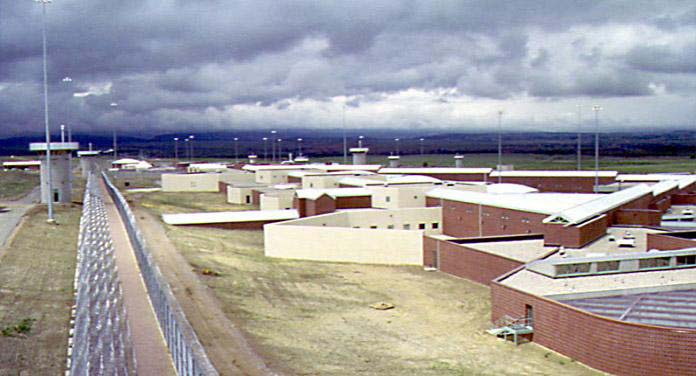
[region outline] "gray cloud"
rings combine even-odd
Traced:
[[[69,119],[80,129],[91,130],[135,124],[142,129],[163,130],[173,127],[243,126],[292,125],[305,122],[337,127],[340,116],[321,115],[337,108],[331,104],[340,99],[349,103],[357,120],[380,114],[367,112],[373,106],[395,112],[378,124],[395,127],[406,122],[414,124],[457,124],[461,113],[450,108],[426,108],[451,116],[404,120],[409,116],[432,116],[424,111],[413,112],[398,104],[400,93],[415,90],[430,96],[425,102],[446,106],[464,100],[472,102],[463,115],[473,119],[513,101],[566,101],[599,98],[651,97],[662,110],[668,95],[678,95],[687,104],[696,94],[696,5],[686,1],[624,1],[588,2],[568,0],[542,1],[355,1],[339,3],[308,1],[283,2],[202,0],[188,1],[125,0],[120,2],[63,0],[48,5],[50,102],[52,118],[59,122]],[[30,1],[13,1],[0,4],[0,113],[1,135],[39,128],[41,64],[40,7]],[[71,94],[110,83],[111,91],[76,100]],[[459,98],[444,100],[439,92],[453,90]],[[66,75],[75,79],[70,85],[59,82]],[[622,117],[632,117],[629,102]],[[526,121],[523,106],[518,120]],[[120,103],[117,110],[108,105],[113,101]],[[291,121],[285,112],[296,111]],[[676,117],[669,122],[678,124],[682,117]],[[234,111],[243,111],[244,116],[235,116]]]

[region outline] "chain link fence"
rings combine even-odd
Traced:
[[[178,375],[219,375],[208,358],[194,331],[165,279],[154,261],[143,237],[137,226],[135,218],[125,199],[109,179],[107,175],[102,172],[102,176],[108,190],[123,220],[137,259],[152,304],[174,362]]]
[[[135,374],[136,361],[131,339],[114,256],[114,251],[104,203],[97,186],[97,180],[94,175],[88,174],[79,229],[76,273],[74,283],[76,299],[72,312],[72,326],[68,352],[68,367],[71,375],[128,375]]]

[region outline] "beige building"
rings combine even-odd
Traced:
[[[271,257],[339,262],[354,262],[358,263],[423,265],[423,234],[440,234],[442,213],[440,207],[433,208],[416,208],[392,210],[370,209],[355,209],[271,224],[264,226],[265,255]]]
[[[253,190],[263,187],[263,185],[255,184],[241,184],[239,185],[231,185],[227,186],[227,202],[231,204],[246,205],[253,205]]]
[[[233,169],[229,169],[219,175],[219,181],[226,184],[247,184],[255,182],[255,174],[247,171]]]
[[[289,190],[281,190],[269,193],[265,193],[260,195],[260,210],[287,210],[293,208],[293,198],[296,190],[287,189]]]
[[[372,186],[368,188],[372,193],[372,206],[375,208],[393,209],[406,208],[417,208],[426,206],[426,193],[437,187],[429,185],[416,185],[414,186]]]
[[[218,192],[219,188],[218,184],[219,178],[219,174],[215,173],[206,173],[202,174],[162,174],[161,176],[163,192]]]

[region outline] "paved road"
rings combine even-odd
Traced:
[[[126,311],[137,362],[136,367],[137,375],[176,375],[173,363],[155,315],[131,245],[124,225],[114,203],[104,187],[104,183],[100,179],[100,187],[104,199],[115,252],[116,262],[121,283]]]
[[[26,212],[37,203],[38,203],[40,195],[39,187],[36,187],[33,191],[21,199],[14,201],[0,201],[0,206],[8,207],[9,211],[0,213],[0,256],[4,251],[5,245]]]

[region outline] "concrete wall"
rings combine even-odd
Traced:
[[[432,223],[439,223],[441,212],[439,208],[429,209],[376,210],[368,209],[333,213],[264,226],[265,252],[268,257],[276,257],[313,260],[386,264],[398,264],[421,265],[423,261],[423,235],[427,233],[438,233],[439,229],[432,229]],[[426,230],[418,230],[422,223]],[[405,224],[411,230],[403,230]]]
[[[291,170],[257,170],[255,173],[255,182],[261,184],[271,185],[280,184],[284,184],[288,182],[288,174]]]
[[[275,193],[271,195],[267,194],[262,194],[260,198],[260,210],[278,210],[293,209],[293,203],[294,191],[289,191],[282,193]]]
[[[231,169],[219,174],[219,181],[224,183],[231,184],[249,184],[254,183],[255,179],[255,174],[249,172]]]
[[[491,317],[494,322],[506,315],[516,318],[525,316],[526,306],[532,306],[534,321],[533,341],[539,344],[599,370],[618,375],[693,375],[696,364],[696,330],[690,329],[658,327],[619,321],[599,316],[547,299],[522,292],[494,281],[491,285]]]
[[[162,174],[162,192],[218,192],[219,188],[218,184],[219,174],[215,173],[206,173],[202,174]]]
[[[252,188],[248,187],[237,187],[227,186],[227,202],[233,204],[248,205],[252,205]]]
[[[442,240],[434,239],[426,236],[424,240],[424,257],[423,261],[424,265],[438,268],[441,271],[459,277],[468,279],[482,284],[489,285],[494,279],[523,265],[521,262],[477,250],[458,244]]]
[[[338,188],[339,186],[338,181],[346,177],[345,175],[341,175],[317,176],[307,175],[309,176],[303,176],[301,180],[303,189],[327,189]]]
[[[394,209],[401,208],[407,208],[426,207],[426,193],[435,187],[429,185],[428,186],[380,187],[370,187],[369,189],[373,192],[372,199],[372,206],[376,208]]]

